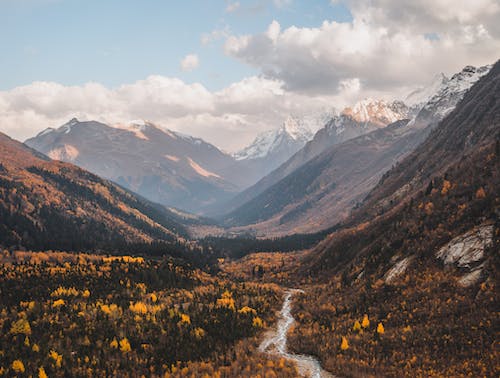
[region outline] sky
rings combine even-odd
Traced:
[[[390,0],[182,0],[0,0],[0,131],[22,141],[49,127],[58,127],[74,116],[81,120],[95,119],[111,124],[128,122],[138,119],[149,120],[163,127],[200,137],[227,151],[235,151],[249,143],[259,132],[278,127],[289,114],[301,116],[342,108],[364,98],[402,99],[415,88],[426,85],[440,72],[450,75],[468,65],[493,64],[500,56],[500,0],[424,0],[412,1]]]

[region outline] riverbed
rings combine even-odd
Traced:
[[[259,350],[270,354],[279,355],[290,360],[294,361],[297,365],[299,372],[303,377],[318,378],[334,378],[332,374],[322,369],[318,359],[312,356],[295,354],[287,352],[287,334],[295,320],[291,314],[291,300],[294,294],[299,293],[304,291],[297,289],[287,289],[285,292],[284,300],[279,319],[275,328],[267,333],[259,346]]]

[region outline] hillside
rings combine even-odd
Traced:
[[[330,235],[312,251],[298,271],[305,282],[320,282],[298,300],[295,312],[299,322],[289,342],[294,351],[318,356],[327,370],[347,376],[497,376],[499,351],[495,341],[495,326],[498,322],[498,276],[500,241],[500,61],[467,92],[454,111],[447,116],[418,148],[387,173],[343,227]],[[344,350],[339,349],[341,337],[345,337]]]
[[[178,217],[160,206],[138,197],[113,184],[71,164],[51,160],[20,143],[0,133],[0,240],[3,247],[26,248],[40,250],[50,249],[75,251],[104,249],[110,251],[133,244],[149,244],[153,242],[164,242],[174,246],[186,232]]]

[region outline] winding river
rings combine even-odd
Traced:
[[[268,332],[259,347],[260,351],[282,356],[286,358],[294,361],[297,365],[299,372],[302,376],[314,378],[332,378],[333,375],[322,369],[320,363],[316,358],[311,356],[294,354],[287,352],[287,335],[290,328],[293,324],[295,320],[291,314],[291,300],[294,294],[303,292],[302,290],[294,289],[289,289],[285,291],[284,302],[281,310],[279,319],[275,330]]]

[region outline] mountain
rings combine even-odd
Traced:
[[[178,217],[161,206],[138,197],[114,184],[71,164],[53,160],[0,133],[0,242],[4,247],[27,248],[37,250],[64,250],[68,251],[103,250],[110,252],[123,247],[123,253],[127,251],[126,245],[141,244],[148,245],[153,242],[164,242],[173,247],[181,241],[186,232]]]
[[[297,301],[300,317],[295,327],[298,331],[289,344],[292,352],[317,355],[323,366],[334,374],[348,373],[353,376],[465,376],[495,375],[499,353],[492,349],[496,336],[492,329],[498,318],[498,294],[500,233],[500,60],[464,96],[453,111],[438,124],[422,144],[387,173],[350,217],[312,251],[296,273],[310,286],[312,279],[320,283]],[[339,333],[349,339],[349,350],[339,357],[338,346]],[[357,332],[353,325],[365,316],[372,324]],[[328,330],[329,322],[335,322],[335,333]]]
[[[500,61],[492,67],[487,75],[471,88],[457,106],[431,133],[422,144],[387,173],[345,223],[345,229],[363,224],[363,229],[354,234],[344,233],[330,235],[316,251],[322,262],[314,266],[320,270],[327,267],[322,265],[328,257],[328,266],[334,268],[340,260],[364,258],[385,253],[382,265],[373,268],[381,272],[392,256],[400,255],[432,258],[439,248],[454,238],[469,231],[478,226],[498,222],[500,215],[500,103]],[[354,237],[358,240],[347,249],[338,247]],[[383,227],[390,232],[378,233]],[[383,245],[392,247],[379,249]],[[457,245],[455,252],[460,252]]]
[[[414,117],[431,98],[439,92],[442,88],[446,88],[449,78],[442,73],[438,73],[440,74],[435,75],[431,81],[426,86],[422,86],[417,88],[405,97],[404,102],[410,109],[410,113],[412,113]]]
[[[410,102],[414,109],[416,105],[419,110],[412,122],[428,123],[439,121],[449,114],[455,107],[472,85],[478,81],[483,76],[488,73],[492,66],[488,65],[480,67],[466,66],[461,72],[454,74],[449,80],[445,75],[440,75],[426,90],[422,91],[425,95],[420,98],[421,103],[418,103],[418,97],[415,92],[409,95],[406,100]],[[430,95],[431,91],[436,89],[434,93]]]
[[[385,126],[400,119],[406,118],[408,110],[404,104],[398,101],[390,102],[379,100],[368,99],[358,103],[354,106],[346,108],[341,113],[327,112],[328,117],[323,118],[323,127],[317,131],[313,138],[285,162],[251,186],[236,196],[225,206],[226,214],[230,213],[257,196],[322,152],[332,146]]]
[[[73,163],[100,176],[107,178],[155,202],[197,213],[201,213],[205,207],[217,201],[227,199],[238,189],[223,177],[222,171],[234,163],[233,158],[200,139],[182,135],[156,126],[148,122],[136,122],[129,125],[117,125],[113,127],[94,121],[82,122],[73,119],[57,129],[48,129],[26,141],[27,145],[55,159]]]
[[[331,122],[316,134],[315,138],[289,160],[255,185],[236,197],[238,199],[248,195],[249,200],[229,213],[225,219],[227,224],[239,230],[248,229],[272,235],[279,235],[294,232],[312,232],[321,228],[325,229],[344,219],[355,205],[363,199],[377,183],[384,173],[413,150],[423,141],[439,119],[453,107],[465,93],[465,89],[488,71],[488,67],[473,69],[466,67],[463,71],[444,82],[446,87],[440,87],[411,121],[399,121],[360,136],[329,147],[320,148],[321,154],[316,154],[314,148],[327,139],[334,129],[335,123]],[[397,103],[392,104],[397,109],[403,109],[399,112],[372,112],[372,114],[383,114],[386,120],[391,120],[385,115],[390,114],[396,119],[398,115],[403,115],[408,108]],[[343,114],[354,114],[360,122],[369,118],[360,118],[367,114],[365,106],[355,106],[352,111]],[[376,117],[372,117],[372,124],[375,124]]]
[[[299,149],[308,141],[313,137],[312,131],[297,118],[290,116],[283,122],[281,127],[275,130],[271,130],[258,135],[252,143],[234,155],[235,159],[239,161],[246,160],[264,158],[271,156],[279,158],[285,156],[285,160]]]
[[[234,154],[235,164],[225,174],[233,179],[235,183],[244,189],[255,183],[282,164],[305,145],[313,136],[313,131],[323,126],[332,116],[332,111],[300,117],[292,116],[288,116],[280,127],[276,129],[266,131],[258,135],[251,144]],[[226,205],[220,207],[222,212]]]

